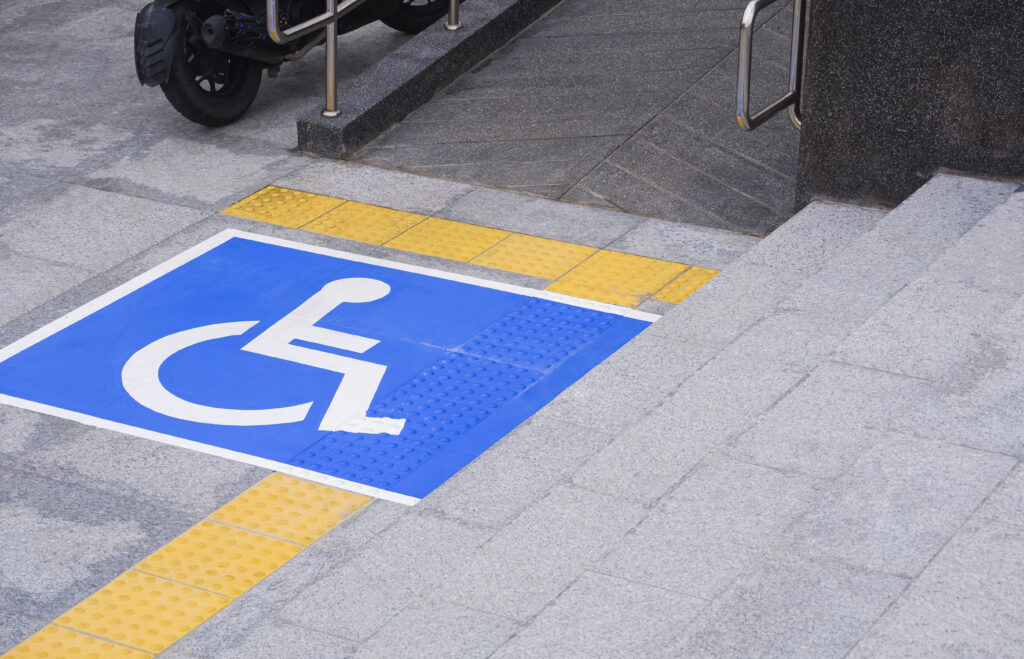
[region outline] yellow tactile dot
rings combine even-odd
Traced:
[[[635,307],[642,301],[642,297],[629,295],[581,285],[566,283],[561,280],[549,285],[546,290],[576,297],[628,307]]]
[[[684,270],[687,266],[683,264],[619,252],[601,250],[565,275],[560,281],[565,284],[577,285],[629,295],[643,297],[649,296],[660,289]]]
[[[424,220],[427,216],[349,201],[321,216],[302,228],[307,230],[362,242],[380,245],[412,227]]]
[[[214,520],[307,545],[318,538],[369,502],[370,498],[277,473],[273,473],[208,517]]]
[[[141,651],[119,645],[60,627],[49,625],[27,639],[4,655],[4,659],[142,659],[153,657],[151,653]]]
[[[344,202],[344,200],[275,186],[269,186],[223,210],[223,213],[235,216],[293,228],[299,228]]]
[[[136,569],[232,597],[239,595],[266,577],[301,551],[303,546],[205,520],[169,543],[137,565]]]
[[[693,266],[688,269],[654,295],[656,299],[672,303],[678,304],[714,277],[720,271]]]
[[[57,619],[55,623],[150,652],[159,653],[219,611],[232,600],[228,597],[134,571],[127,571]]]
[[[512,234],[479,256],[472,260],[473,264],[549,279],[556,279],[583,261],[597,250],[590,247],[554,240],[521,234]]]
[[[469,261],[508,236],[511,232],[437,218],[428,218],[385,244],[387,247],[465,262]]]

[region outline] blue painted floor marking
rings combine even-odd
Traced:
[[[410,503],[430,492],[651,323],[654,316],[610,306],[229,230],[0,351],[0,401],[243,460],[374,495]]]

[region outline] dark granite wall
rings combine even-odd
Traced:
[[[797,198],[799,207],[815,196],[841,201],[893,206],[922,185],[938,168],[999,177],[1024,177],[1024,0],[812,0],[805,82]]]

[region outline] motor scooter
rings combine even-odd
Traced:
[[[137,14],[135,30],[135,62],[139,83],[150,86],[160,86],[166,98],[178,112],[194,122],[213,127],[229,124],[242,116],[254,101],[265,70],[273,79],[284,62],[300,59],[325,39],[323,28],[307,32],[301,26],[314,23],[324,12],[325,0],[153,0]],[[418,33],[445,14],[449,0],[342,0],[336,5],[338,34],[346,33],[378,20],[397,30],[412,34]],[[268,30],[268,7],[277,17],[276,29]],[[270,37],[292,32],[296,38]]]

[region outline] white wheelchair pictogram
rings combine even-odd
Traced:
[[[294,345],[295,340],[361,354],[378,344],[378,340],[315,326],[317,322],[343,303],[367,303],[383,298],[391,291],[389,285],[379,280],[364,278],[347,278],[330,282],[298,307],[243,346],[243,351],[336,372],[342,375],[342,379],[319,425],[319,430],[398,435],[405,425],[406,419],[366,416],[386,370],[386,366],[325,351]],[[129,395],[137,402],[155,412],[175,418],[205,424],[239,426],[255,426],[295,423],[306,419],[314,401],[282,407],[258,409],[236,409],[208,406],[186,400],[167,390],[159,380],[159,370],[166,360],[183,350],[206,341],[241,335],[261,321],[253,320],[210,324],[174,333],[156,340],[133,354],[122,368],[122,384]]]

